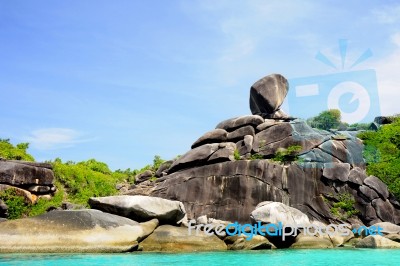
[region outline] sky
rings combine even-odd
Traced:
[[[280,73],[289,80],[289,92],[282,109],[292,116],[306,118],[330,108],[339,107],[344,120],[351,123],[371,121],[375,116],[400,113],[399,101],[400,65],[400,4],[396,1],[282,1],[190,0],[106,1],[99,0],[43,1],[0,0],[0,138],[10,138],[12,143],[30,142],[29,152],[39,161],[51,160],[59,157],[65,160],[80,161],[92,158],[105,162],[113,169],[140,168],[152,162],[154,154],[168,160],[188,151],[192,143],[223,120],[252,113],[249,107],[249,93],[251,85],[259,79],[271,73]]]

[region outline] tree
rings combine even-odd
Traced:
[[[312,118],[307,121],[310,125],[312,127],[327,130],[334,128],[338,128],[341,123],[341,115],[340,110],[336,109],[332,109],[325,111],[321,112],[318,116]]]

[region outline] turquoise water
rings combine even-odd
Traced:
[[[140,252],[125,254],[0,254],[0,265],[26,265],[33,266],[38,265],[42,266],[53,265],[61,266],[66,265],[72,265],[76,266],[85,265],[110,265],[114,266],[121,265],[172,265],[176,266],[183,265],[207,266],[218,265],[277,265],[281,266],[298,265],[319,265],[323,266],[330,265],[334,266],[353,265],[351,266],[366,265],[400,265],[400,250],[354,249],[346,249],[342,250],[335,249],[333,250],[277,250],[230,252],[177,253],[140,253]]]

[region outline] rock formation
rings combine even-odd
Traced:
[[[271,201],[284,203],[305,213],[310,219],[327,223],[343,221],[347,219],[345,214],[339,216],[332,213],[333,205],[345,195],[354,198],[356,217],[360,224],[371,224],[383,221],[400,224],[400,204],[388,190],[386,185],[377,178],[372,176],[368,177],[365,172],[365,163],[362,156],[363,146],[362,141],[355,136],[357,132],[343,131],[332,132],[314,129],[307,125],[305,121],[276,115],[288,90],[286,78],[276,74],[266,77],[255,83],[250,89],[250,108],[253,114],[225,120],[195,141],[189,151],[172,163],[155,182],[145,181],[127,193],[131,195],[137,194],[154,196],[183,202],[189,219],[196,218],[203,215],[229,221],[249,222],[251,213],[261,201]]]
[[[53,186],[54,176],[51,164],[11,160],[5,160],[0,158],[0,192],[8,189],[12,189],[19,195],[24,197],[26,202],[32,204],[36,202],[41,197],[49,197],[54,193],[56,189],[54,185]],[[7,217],[7,206],[0,199],[0,217]]]

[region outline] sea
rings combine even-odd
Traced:
[[[238,265],[242,266],[247,265],[278,265],[282,266],[301,265],[341,266],[346,265],[358,266],[373,265],[400,265],[400,250],[382,249],[325,249],[321,250],[315,249],[284,249],[280,250],[240,251],[210,252],[182,253],[156,253],[138,252],[119,254],[0,254],[0,265],[22,265],[37,266],[55,265],[59,266],[68,265],[78,266],[83,265],[109,265],[113,266],[122,265],[171,265],[175,266],[186,265],[202,266],[223,265]]]

